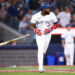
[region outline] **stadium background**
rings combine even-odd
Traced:
[[[69,7],[70,9],[70,13],[71,15],[75,14],[75,0],[0,0],[0,42],[6,41],[11,39],[27,34],[25,33],[30,33],[30,37],[29,37],[25,39],[20,39],[22,40],[12,42],[12,43],[2,47],[0,47],[0,66],[8,66],[16,64],[17,65],[37,65],[37,48],[36,44],[35,39],[36,38],[34,32],[30,30],[28,26],[32,15],[38,12],[39,10],[39,5],[44,1],[49,2],[51,6],[51,11],[53,11],[56,15],[61,12],[64,11],[65,7]],[[63,49],[61,45],[61,34],[54,34],[56,35],[52,35],[51,43],[50,43],[47,53],[47,55],[50,55],[63,54]],[[24,25],[25,25],[21,30],[21,22],[24,21],[25,21]],[[75,25],[75,19],[73,20],[74,24],[72,26],[74,29]],[[45,63],[43,64],[47,65],[45,60]],[[61,27],[63,28],[62,24]],[[56,62],[55,64],[57,64]],[[72,21],[71,22],[72,24]]]

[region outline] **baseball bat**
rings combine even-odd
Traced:
[[[3,46],[10,43],[14,41],[16,41],[23,38],[27,37],[31,34],[27,34],[25,35],[20,37],[10,40],[0,43],[0,46]]]

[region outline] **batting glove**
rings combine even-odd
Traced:
[[[39,36],[40,36],[43,34],[39,31],[42,31],[38,29],[34,29],[34,32]]]
[[[50,29],[45,29],[44,33],[45,32],[47,34],[48,34]]]
[[[53,24],[52,29],[56,29],[56,25],[54,25]]]

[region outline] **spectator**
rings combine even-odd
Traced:
[[[15,17],[18,16],[18,11],[16,7],[16,1],[13,1],[12,4],[7,10],[10,15]]]
[[[66,6],[65,11],[60,12],[57,16],[61,25],[61,26],[65,27],[65,25],[69,24],[71,20],[71,13],[69,7],[67,7]]]
[[[2,6],[2,0],[0,0],[0,10]]]
[[[25,4],[25,0],[17,0],[17,8],[22,9],[23,9]]]
[[[26,21],[26,18],[24,17],[22,17],[22,19],[19,24],[19,31],[21,34],[25,34],[26,33],[26,29],[28,25]]]
[[[61,9],[65,7],[68,6],[68,5],[70,1],[71,0],[56,0],[56,8],[57,6],[60,10]]]
[[[29,0],[25,0],[25,3],[28,7]]]
[[[70,7],[71,7],[71,11],[72,13],[75,12],[75,0],[71,0]]]
[[[5,4],[7,8],[11,6],[11,0],[6,0]]]
[[[0,0],[1,5],[2,4],[5,3],[5,0]]]
[[[71,23],[72,27],[75,27],[75,12],[73,15],[72,13],[72,18]]]
[[[24,11],[22,10],[21,10],[18,15],[18,19],[21,20],[21,19],[24,15]]]
[[[25,7],[28,8],[29,8],[29,4],[28,6],[29,3],[29,0],[25,0]]]
[[[17,0],[17,9],[18,11],[23,10],[24,12],[25,13],[26,13],[29,7],[26,5],[25,0]]]
[[[59,8],[55,8],[54,12],[56,16],[58,15],[60,11]]]
[[[71,5],[75,7],[75,0],[71,0]]]
[[[2,6],[0,12],[0,21],[3,21],[6,17],[7,13],[6,8],[6,6]]]
[[[0,10],[1,8],[1,3],[0,5]]]
[[[28,23],[28,25],[32,16],[32,10],[30,8],[25,16],[27,20]]]
[[[38,0],[29,0],[29,8],[33,10],[37,10],[39,7]]]
[[[44,0],[38,0],[38,4],[41,4],[43,1]]]

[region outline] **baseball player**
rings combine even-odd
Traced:
[[[61,35],[62,41],[62,45],[64,49],[64,52],[66,60],[66,65],[71,66],[73,66],[74,58],[74,37],[75,35],[71,29],[71,25],[69,24],[67,24],[66,27],[66,31],[63,31],[65,32]]]
[[[32,17],[30,24],[30,29],[34,31],[36,35],[36,40],[38,48],[38,59],[39,71],[42,72],[44,71],[43,66],[43,60],[44,54],[45,54],[48,47],[49,43],[51,39],[51,31],[56,28],[59,24],[55,15],[53,12],[50,12],[50,5],[47,3],[45,2],[41,4],[40,7],[40,11],[34,15]],[[36,28],[34,28],[34,25],[36,25]]]

